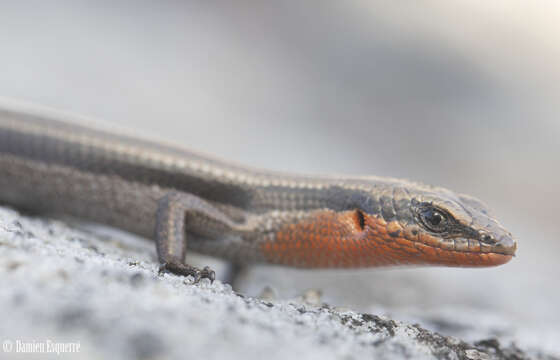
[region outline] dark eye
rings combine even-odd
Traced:
[[[431,207],[422,208],[419,213],[420,219],[425,226],[430,230],[436,232],[443,232],[446,230],[448,221],[447,215]]]

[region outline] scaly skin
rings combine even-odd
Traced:
[[[399,265],[491,266],[507,263],[515,253],[516,243],[511,234],[500,225],[479,200],[444,189],[397,179],[374,177],[315,177],[254,170],[212,159],[176,147],[94,129],[74,124],[88,120],[0,98],[0,202],[36,211],[75,216],[121,228],[156,240],[159,259],[169,271],[213,277],[208,270],[201,272],[182,263],[187,249],[225,258],[239,264],[261,262],[305,268],[339,267],[343,268]]]

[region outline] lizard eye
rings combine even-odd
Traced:
[[[425,207],[420,209],[419,210],[419,216],[420,220],[425,227],[429,230],[435,232],[443,232],[447,229],[448,221],[448,215],[432,207]]]

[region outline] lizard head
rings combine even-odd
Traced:
[[[401,210],[404,214],[398,221],[402,224],[404,236],[408,239],[418,242],[417,247],[437,254],[436,258],[427,256],[437,262],[439,257],[445,265],[470,266],[489,266],[498,265],[508,262],[515,254],[517,244],[511,233],[504,228],[495,218],[486,205],[476,198],[467,195],[457,194],[444,188],[427,188],[414,194],[408,191],[406,204],[404,209],[397,209],[397,213]]]

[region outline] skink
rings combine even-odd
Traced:
[[[185,263],[186,249],[227,259],[236,264],[267,263],[303,268],[347,268],[401,265],[436,265],[470,267],[492,266],[506,263],[514,256],[517,245],[511,234],[499,224],[483,203],[472,197],[441,188],[398,179],[370,176],[354,177],[290,175],[246,168],[196,154],[181,148],[96,129],[80,124],[70,115],[36,106],[16,104],[3,99],[0,103],[0,202],[19,208],[48,213],[69,215],[109,225],[155,240],[158,257],[162,270],[182,275],[214,279],[214,272],[207,267],[198,269]]]

